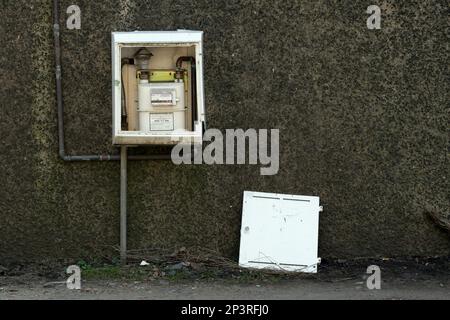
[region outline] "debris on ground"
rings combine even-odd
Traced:
[[[116,255],[99,261],[78,263],[72,260],[66,260],[55,263],[48,263],[5,265],[2,269],[5,274],[0,275],[0,287],[4,286],[2,280],[18,278],[23,279],[37,277],[42,278],[43,282],[60,281],[67,278],[66,269],[68,265],[77,264],[82,268],[82,276],[84,280],[96,280],[119,281],[126,280],[148,282],[168,281],[172,282],[181,281],[212,281],[217,280],[243,284],[267,284],[285,280],[309,279],[324,282],[343,283],[347,281],[365,281],[367,266],[376,265],[381,268],[383,279],[392,278],[408,281],[417,279],[418,281],[436,278],[448,279],[450,272],[449,256],[399,258],[393,257],[352,257],[329,259],[323,259],[317,274],[295,273],[284,273],[280,271],[244,269],[240,268],[237,261],[225,257],[216,251],[205,248],[183,248],[167,249],[154,248],[138,250],[132,250],[128,252],[128,264],[124,266],[120,264]]]

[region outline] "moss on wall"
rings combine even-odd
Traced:
[[[110,31],[195,29],[205,31],[205,87],[208,125],[215,128],[280,128],[280,170],[277,176],[260,176],[258,166],[176,166],[168,162],[132,162],[129,166],[129,248],[200,245],[216,249],[228,256],[236,256],[238,251],[242,192],[246,190],[315,195],[320,196],[325,208],[320,220],[320,256],[325,257],[416,255],[449,255],[449,237],[424,216],[425,210],[448,211],[448,82],[446,76],[446,2],[400,1],[160,1],[115,0],[111,1],[63,0],[61,12],[65,19],[65,8],[76,2],[82,9],[82,30],[62,30],[63,69],[67,152],[71,154],[118,152],[111,147],[111,96]],[[119,184],[119,163],[64,163],[57,157],[57,133],[53,67],[51,1],[19,1],[2,1],[0,9],[0,38],[3,45],[0,60],[1,118],[0,259],[14,261],[69,257],[98,257],[118,244]],[[382,30],[367,30],[365,9],[371,4],[379,4],[382,9]]]

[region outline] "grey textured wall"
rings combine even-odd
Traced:
[[[169,162],[132,162],[129,166],[129,248],[197,245],[210,247],[234,258],[238,251],[242,192],[246,190],[315,195],[319,195],[325,208],[320,221],[320,256],[325,257],[432,255],[448,255],[450,247],[449,237],[423,215],[426,210],[448,211],[448,58],[446,50],[447,1],[272,1],[157,1],[117,0],[111,1],[63,0],[61,24],[65,26],[65,8],[74,2],[82,9],[82,30],[62,30],[63,69],[67,152],[71,154],[118,152],[111,147],[111,97],[110,31],[196,29],[205,31],[205,87],[208,123],[214,128],[280,128],[280,170],[277,176],[260,176],[258,166],[175,166]],[[118,243],[119,201],[119,163],[64,163],[57,156],[57,133],[53,67],[51,1],[1,1],[0,110],[1,158],[0,179],[0,261],[34,260],[67,257],[96,258]],[[371,4],[379,4],[383,11],[382,30],[371,31],[366,28],[366,7]]]

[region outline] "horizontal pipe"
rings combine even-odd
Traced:
[[[191,64],[195,64],[195,58],[191,56],[182,56],[178,58],[176,62],[176,66],[177,68],[181,68],[182,64],[182,62],[190,62]]]
[[[120,155],[111,155],[107,154],[105,155],[79,155],[75,156],[65,155],[62,158],[62,160],[70,162],[89,161],[120,161]],[[155,154],[153,155],[127,155],[127,160],[170,160],[172,155],[166,154]]]

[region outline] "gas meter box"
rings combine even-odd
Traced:
[[[203,84],[202,39],[203,32],[198,31],[177,30],[179,31],[159,31],[113,32],[112,36],[113,124],[113,144],[120,145],[167,145],[181,143],[201,143],[204,127],[205,118]]]

